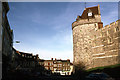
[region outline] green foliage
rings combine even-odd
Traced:
[[[101,67],[92,68],[86,71],[87,72],[93,71],[96,70],[102,70],[106,68],[113,68],[120,67],[120,64],[115,64],[117,65],[113,65]]]

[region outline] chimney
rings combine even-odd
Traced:
[[[98,14],[100,14],[100,5],[98,3]]]
[[[100,22],[98,24],[98,29],[99,29],[103,28],[103,24],[104,23]]]
[[[50,59],[53,60],[53,58]]]
[[[70,61],[70,59],[67,59],[67,61]]]

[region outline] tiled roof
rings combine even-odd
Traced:
[[[70,65],[73,65],[73,63],[70,63]]]
[[[99,14],[98,10],[98,6],[94,6],[96,7],[91,7],[85,8],[85,9],[82,14],[81,18],[83,19],[87,19],[88,17],[88,11],[91,10],[93,14],[93,15],[98,14]]]

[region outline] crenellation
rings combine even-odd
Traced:
[[[116,25],[116,22],[112,22],[111,24],[110,22],[110,27],[112,27]]]
[[[109,25],[106,25],[102,28],[104,29],[109,27]]]

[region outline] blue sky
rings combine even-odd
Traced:
[[[76,20],[77,15],[81,15],[83,11],[85,6],[84,2],[9,2],[9,5],[10,9],[8,13],[8,17],[9,23],[14,32],[14,41],[18,40],[22,43],[18,44],[14,43],[14,47],[18,50],[24,52],[32,53],[35,54],[39,54],[39,57],[43,59],[49,59],[53,58],[64,59],[70,59],[72,63],[73,59],[73,45],[72,28],[71,24]],[[99,4],[100,4],[101,16],[103,24],[106,25],[118,19],[118,3],[109,2],[103,2],[99,3],[97,2],[91,3],[93,2],[89,2],[85,5],[88,7],[96,6]]]

